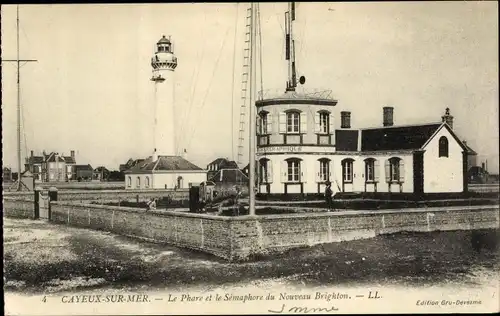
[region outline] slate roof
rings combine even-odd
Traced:
[[[336,151],[357,151],[358,143],[358,134],[359,134],[358,130],[344,130],[340,129],[335,131],[335,141]]]
[[[75,161],[74,157],[70,156],[63,156],[64,159],[67,164],[76,164],[76,159]]]
[[[44,160],[44,157],[42,156],[31,156],[29,157],[28,158],[28,164],[42,164]]]
[[[385,127],[381,128],[367,129],[362,130],[361,135],[361,151],[369,151],[412,150],[420,149],[435,132],[441,127],[442,123],[431,123],[431,124]]]
[[[85,164],[87,165],[75,165],[74,168],[75,171],[80,170],[88,170],[93,171],[93,169],[91,165],[89,164]]]
[[[248,182],[249,178],[239,169],[221,169],[208,181],[212,181],[216,183],[224,182],[225,183],[235,183]]]
[[[179,156],[159,156],[157,161],[153,161],[152,157],[150,156],[126,171],[127,173],[131,173],[149,171],[171,171],[180,170],[184,171],[189,170],[204,170],[185,159]]]

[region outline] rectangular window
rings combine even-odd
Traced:
[[[330,115],[327,113],[320,113],[320,133],[324,133],[325,134],[329,133],[329,127]]]
[[[343,167],[343,179],[345,183],[352,182],[353,180],[353,162],[351,161],[345,161]]]
[[[267,183],[268,178],[268,174],[267,161],[261,161],[260,166],[260,170],[259,174],[260,178],[260,183]]]
[[[299,182],[300,180],[300,166],[299,161],[288,161],[288,181],[291,182]]]
[[[267,114],[263,114],[261,117],[261,127],[260,125],[261,131],[261,135],[265,135],[268,134],[267,125],[268,121]]]
[[[320,181],[324,182],[329,180],[329,161],[325,160],[320,162]]]
[[[287,132],[290,133],[299,133],[300,116],[299,113],[294,112],[292,113],[288,113],[287,116]]]
[[[370,160],[366,161],[366,181],[369,182],[373,182],[374,180],[374,162],[373,160]]]
[[[391,161],[391,181],[394,182],[398,182],[400,179],[400,166],[399,161]]]

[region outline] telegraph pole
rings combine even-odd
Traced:
[[[21,151],[21,113],[20,90],[20,72],[21,64],[19,63],[37,62],[37,60],[27,59],[20,59],[19,36],[19,5],[17,5],[17,41],[17,58],[13,60],[2,60],[2,62],[13,62],[17,63],[17,147],[18,169],[18,178],[12,187],[16,184],[16,191],[21,191],[23,186],[27,188],[25,184],[21,181],[22,156]]]

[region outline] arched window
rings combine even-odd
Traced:
[[[132,186],[132,180],[131,176],[128,176],[127,179],[127,186],[130,187]]]
[[[342,160],[341,165],[342,163],[343,182],[346,183],[352,183],[353,181],[353,165],[354,159],[350,158],[345,158],[347,159]]]
[[[445,136],[441,136],[439,140],[439,157],[448,157],[449,155],[449,144],[448,140]]]
[[[379,164],[377,160],[373,158],[369,158],[365,159],[365,182],[378,182],[379,178],[379,172],[378,168]]]
[[[137,183],[136,181],[136,187],[139,188],[140,188],[140,179],[139,175],[136,179]]]
[[[150,187],[150,180],[148,176],[146,176],[145,179],[145,187],[148,188]]]
[[[322,159],[318,159],[319,165],[319,170],[317,175],[318,177],[318,182],[325,182],[330,180],[330,159],[326,158],[320,158]]]
[[[404,162],[401,158],[395,157],[388,159],[385,166],[386,182],[391,183],[400,183],[404,182]]]
[[[291,111],[286,113],[286,119],[287,133],[299,133],[300,131],[300,113],[297,111]]]
[[[272,163],[269,159],[265,158],[259,160],[259,183],[263,184],[272,183]]]

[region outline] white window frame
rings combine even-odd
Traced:
[[[299,134],[300,132],[300,113],[296,111],[286,112],[286,133],[289,134]]]
[[[260,114],[260,135],[267,135],[268,133],[268,113],[264,112]]]
[[[320,164],[319,169],[319,181],[321,182],[325,182],[329,180],[330,172],[330,160],[326,159],[322,159],[320,160],[319,161]]]
[[[287,182],[292,183],[297,183],[301,181],[301,164],[301,160],[292,159],[287,161],[286,160],[287,166]]]
[[[127,187],[132,187],[132,180],[131,176],[128,176],[127,179]]]
[[[369,183],[371,183],[375,182],[375,159],[366,159],[365,162],[365,181]]]
[[[400,163],[401,159],[397,158],[392,158],[389,161],[390,170],[389,168],[390,173],[390,177],[389,178],[391,183],[396,183],[400,182],[401,175],[400,171]]]
[[[137,183],[136,184],[136,188],[140,188],[141,182],[140,177],[138,176],[136,177]]]
[[[342,170],[343,182],[346,183],[352,183],[353,181],[353,165],[354,161],[352,160],[343,160],[342,165]]]
[[[149,188],[150,186],[150,179],[147,175],[145,178],[145,188]]]
[[[319,133],[322,134],[329,134],[330,122],[330,114],[326,112],[320,112],[319,115]]]

